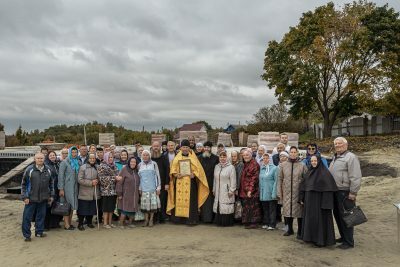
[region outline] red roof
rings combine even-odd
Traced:
[[[198,131],[202,130],[203,126],[205,129],[205,125],[202,123],[196,123],[192,124],[185,124],[178,130],[181,131]]]

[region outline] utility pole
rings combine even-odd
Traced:
[[[84,126],[84,142],[87,147],[86,131],[85,126],[84,124]]]

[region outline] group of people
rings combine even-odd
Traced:
[[[97,214],[97,220],[107,229],[114,228],[113,219],[117,213],[119,217],[118,227],[136,227],[132,222],[140,217],[144,221],[143,226],[151,227],[156,223],[163,223],[169,221],[193,226],[201,223],[214,223],[219,226],[231,226],[239,222],[249,229],[259,228],[260,223],[262,229],[275,230],[283,215],[284,236],[294,235],[293,222],[297,218],[297,238],[321,246],[331,246],[338,242],[342,243],[339,247],[343,249],[354,247],[353,228],[347,228],[343,220],[344,209],[355,204],[357,193],[360,189],[361,175],[360,165],[356,156],[348,150],[347,140],[341,136],[334,140],[335,155],[329,165],[326,159],[320,153],[316,144],[307,144],[307,153],[304,159],[299,159],[299,151],[297,147],[288,145],[287,134],[281,134],[280,143],[271,151],[267,151],[265,146],[253,143],[250,147],[228,153],[222,144],[218,145],[216,154],[212,153],[212,142],[196,143],[194,137],[184,140],[177,147],[173,141],[160,143],[156,141],[152,143],[150,150],[145,150],[139,143],[135,143],[136,151],[132,156],[125,149],[119,150],[114,146],[103,148],[91,145],[88,150],[86,146],[72,147],[67,151],[63,149],[59,159],[54,151],[42,151],[35,155],[35,163],[27,168],[22,179],[22,198],[25,203],[22,227],[23,236],[27,242],[31,240],[31,223],[35,214],[35,235],[43,238],[45,229],[60,227],[61,217],[51,213],[51,207],[57,202],[67,202],[71,207],[71,213],[63,217],[65,230],[74,230],[72,215],[75,210],[78,216],[78,229],[84,231],[86,226],[94,229],[93,218]],[[335,240],[333,213],[341,237]]]

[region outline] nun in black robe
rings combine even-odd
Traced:
[[[303,241],[312,243],[320,247],[327,246],[331,246],[335,244],[335,236],[332,212],[334,205],[334,192],[338,191],[334,178],[322,162],[320,157],[316,156],[318,162],[316,167],[311,166],[309,170],[306,174],[300,186],[300,202],[304,202],[303,217],[303,221],[301,238]]]

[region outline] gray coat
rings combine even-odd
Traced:
[[[362,178],[360,163],[356,155],[348,151],[347,151],[340,155],[335,155],[331,163],[330,164],[329,169],[331,173],[334,178],[336,183],[339,190],[345,190],[355,194],[360,190],[361,182],[361,176]]]
[[[234,214],[234,208],[235,198],[234,193],[236,190],[236,172],[235,168],[232,164],[228,163],[227,165],[223,167],[219,164],[216,165],[214,171],[214,181],[213,192],[215,196],[213,210],[216,214],[218,210],[220,214]],[[228,194],[230,191],[232,194],[231,198]]]
[[[97,165],[93,167],[89,164],[85,164],[80,167],[78,175],[79,191],[78,199],[88,201],[95,200],[95,188],[92,184],[92,181],[98,179],[97,166]],[[97,199],[101,198],[100,197],[100,193],[99,184],[97,184],[96,187],[97,195]]]
[[[65,196],[66,201],[71,205],[72,210],[77,210],[78,206],[78,173],[75,172],[72,168],[70,164],[69,158],[66,158],[66,159],[62,161],[59,168],[58,187],[59,190],[64,190]]]

